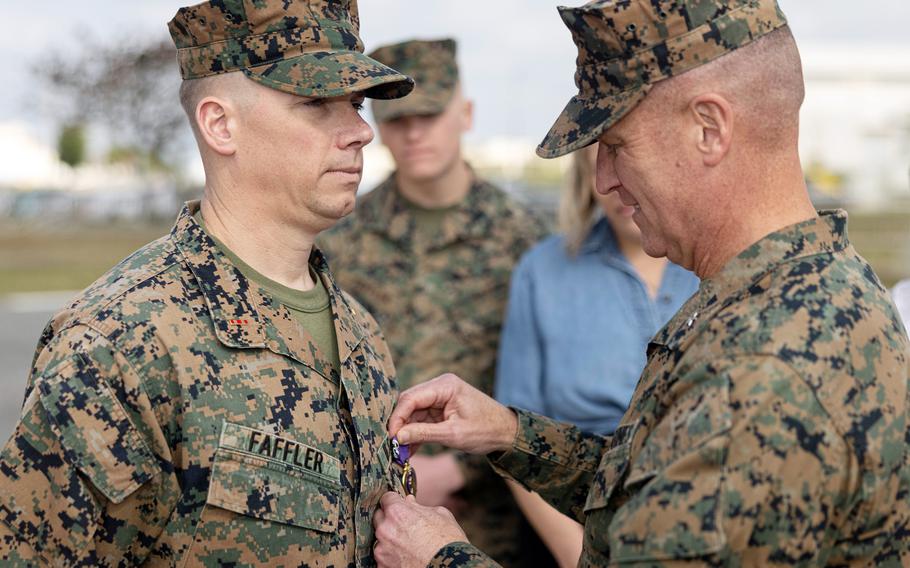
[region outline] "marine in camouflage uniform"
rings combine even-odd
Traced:
[[[392,421],[407,420],[412,410],[434,407],[450,424],[419,440],[489,437],[502,452],[488,455],[496,470],[538,492],[553,505],[585,525],[581,566],[906,566],[910,565],[910,439],[908,435],[910,344],[887,293],[873,271],[848,241],[846,212],[830,211],[776,228],[739,252],[703,280],[698,291],[648,345],[648,362],[626,413],[614,435],[603,437],[517,409],[517,435],[507,448],[497,418],[505,412],[444,377],[440,387],[404,392]],[[598,141],[642,100],[655,82],[700,66],[786,25],[775,0],[634,1],[599,1],[560,11],[579,48],[577,83],[579,90],[538,150],[544,156],[556,156]],[[430,566],[492,566],[495,562],[466,542],[449,542],[433,556]],[[412,520],[404,512],[414,506],[387,495],[376,532],[383,544]],[[456,430],[459,408],[483,408],[494,432],[467,420]],[[394,554],[398,547],[378,548],[376,555]],[[440,520],[435,534],[453,535]]]
[[[649,361],[626,414],[613,437],[600,437],[519,409],[519,433],[512,450],[492,462],[502,474],[513,477],[586,526],[581,566],[602,566],[625,563],[660,566],[686,560],[712,566],[907,566],[910,562],[910,460],[908,456],[908,378],[910,347],[889,297],[869,266],[849,243],[844,212],[826,212],[819,218],[777,231],[748,248],[708,281],[648,345]],[[432,566],[492,566],[485,554],[466,543],[453,543],[438,552]]]
[[[321,237],[320,244],[329,258],[339,283],[375,315],[387,339],[397,368],[399,385],[403,389],[449,371],[457,373],[485,392],[492,394],[499,334],[505,308],[511,271],[524,251],[545,235],[539,220],[495,186],[473,176],[466,196],[454,206],[439,210],[431,231],[426,231],[421,216],[434,215],[401,195],[401,168],[371,192],[359,199],[354,213]],[[461,494],[467,505],[455,512],[470,538],[506,565],[519,565],[522,553],[537,539],[523,519],[506,486],[482,458],[457,455],[466,482]],[[459,82],[453,39],[423,41],[417,40],[377,48],[370,56],[415,78],[415,92],[402,99],[372,101],[373,113],[383,133],[383,124],[406,117],[440,115],[452,101]]]
[[[0,456],[0,563],[4,566],[198,566],[373,566],[371,514],[383,492],[401,489],[400,468],[392,464],[386,422],[396,396],[392,359],[373,318],[355,301],[336,286],[322,254],[314,248],[308,262],[315,279],[327,292],[337,354],[335,361],[307,329],[268,290],[250,280],[194,218],[200,203],[188,203],[170,234],[137,251],[88,288],[46,326],[38,347],[19,424]],[[410,89],[410,79],[364,56],[357,32],[356,3],[258,0],[254,2],[211,2],[181,9],[170,25],[183,75],[187,79],[238,71],[265,85],[317,97],[369,91],[376,96],[399,96]]]

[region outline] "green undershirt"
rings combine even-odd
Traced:
[[[445,217],[457,209],[458,205],[439,208],[425,208],[404,199],[411,210],[415,224],[415,241],[419,243],[429,243],[433,241],[440,232]]]
[[[329,295],[322,281],[310,266],[310,272],[316,285],[310,291],[302,291],[285,286],[266,277],[251,267],[230,250],[226,245],[207,231],[200,211],[193,216],[196,221],[217,245],[220,251],[246,278],[259,286],[264,292],[278,303],[285,306],[302,327],[311,335],[318,347],[326,357],[336,372],[340,371],[340,359],[332,312],[330,306]]]

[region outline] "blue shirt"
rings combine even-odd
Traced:
[[[646,347],[651,338],[698,288],[699,281],[694,274],[672,263],[667,264],[656,298],[651,300],[645,284],[622,254],[606,219],[602,219],[594,226],[575,259],[566,254],[564,236],[554,236],[543,240],[525,254],[513,273],[507,313],[500,342],[495,395],[500,402],[572,423],[587,431],[602,434],[612,433],[624,413],[646,361]]]

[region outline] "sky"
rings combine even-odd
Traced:
[[[361,34],[368,50],[381,44],[411,38],[455,37],[459,43],[459,59],[466,91],[475,102],[475,126],[470,139],[491,139],[499,136],[540,140],[575,90],[573,83],[575,49],[569,33],[557,15],[556,3],[549,0],[360,0]],[[29,69],[44,51],[72,48],[80,35],[89,34],[99,39],[133,37],[166,37],[166,23],[183,3],[175,0],[142,0],[134,3],[121,0],[92,0],[31,3],[5,0],[4,13],[9,24],[0,37],[0,52],[4,53],[5,86],[0,91],[0,123],[22,122],[44,140],[54,137],[49,121],[28,104],[35,84]],[[910,18],[910,1],[900,0],[779,0],[800,45],[870,45],[893,44],[910,47],[910,36],[905,27]]]

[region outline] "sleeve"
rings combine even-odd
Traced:
[[[561,512],[580,522],[584,522],[584,504],[602,456],[612,438],[583,432],[576,427],[522,410],[517,410],[518,430],[512,449],[505,453],[488,455],[492,466],[501,475],[513,479],[526,488],[538,493],[548,502]]]
[[[607,482],[594,487],[586,505],[586,548],[608,554],[610,563],[653,566],[687,564],[776,566],[824,564],[831,551],[832,537],[851,511],[861,475],[854,455],[807,383],[789,365],[774,356],[721,357],[694,367],[673,381],[674,396],[667,411],[649,433],[640,451],[615,471],[628,473],[605,477]]]
[[[428,565],[428,568],[450,568],[454,567],[465,568],[495,568],[501,566],[488,556],[474,546],[466,542],[454,542],[448,544],[439,550]]]
[[[133,412],[125,409],[122,391],[111,387],[111,383],[122,379],[124,361],[89,333],[80,338],[86,350],[71,351],[35,374],[34,386],[24,405],[16,429],[0,455],[0,560],[15,564],[40,557],[42,563],[63,566],[87,565],[100,566],[117,565],[143,558],[161,530],[177,497],[172,477],[166,475],[146,439],[134,425]],[[66,346],[60,341],[49,352],[59,353]],[[132,383],[132,377],[120,385]]]
[[[513,273],[506,315],[501,335],[497,365],[495,387],[495,398],[503,404],[526,409],[543,414],[547,414],[543,393],[543,349],[534,311],[534,291],[531,268],[531,257],[526,255]]]

